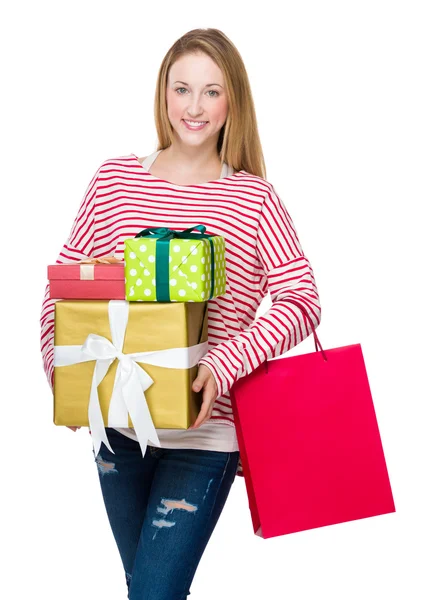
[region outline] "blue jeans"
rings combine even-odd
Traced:
[[[95,460],[108,519],[122,560],[130,600],[185,600],[190,593],[190,586],[203,553],[222,511],[236,474],[240,451],[228,452],[194,449],[171,449],[148,446],[143,458],[139,443],[110,428],[106,428],[107,435],[115,454],[111,453],[103,443]]]

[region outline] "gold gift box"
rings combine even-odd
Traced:
[[[208,302],[164,303],[129,302],[129,315],[122,353],[146,352],[193,346],[208,341]],[[196,419],[202,405],[202,392],[192,391],[192,384],[197,375],[198,364],[188,369],[168,368],[138,363],[140,367],[148,373],[154,382],[144,393],[155,428],[187,429]],[[89,426],[88,409],[93,376],[96,360],[65,366],[56,366],[54,370],[54,425]],[[60,300],[55,303],[55,346],[82,345],[89,334],[94,333],[103,336],[112,341],[109,324],[108,301],[90,300]],[[115,359],[98,388],[98,394],[104,426],[108,427],[108,412],[118,363]],[[134,427],[129,414],[127,427]]]

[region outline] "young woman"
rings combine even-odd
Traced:
[[[304,254],[292,219],[272,184],[265,179],[265,169],[247,73],[237,49],[221,31],[214,29],[196,29],[182,36],[167,53],[159,71],[155,102],[155,114],[158,137],[158,149],[142,159],[132,154],[104,160],[90,181],[70,234],[56,262],[62,263],[85,258],[124,257],[124,241],[149,226],[182,230],[197,224],[205,224],[207,233],[224,235],[227,272],[215,274],[226,279],[226,293],[208,301],[208,353],[201,358],[193,390],[202,391],[203,404],[195,424],[188,430],[156,429],[162,447],[150,447],[143,458],[133,429],[105,428],[115,455],[104,444],[95,458],[105,506],[122,561],[131,600],[185,599],[200,560],[221,513],[236,475],[243,476],[229,391],[236,380],[249,374],[265,360],[285,353],[312,333],[300,310],[289,299],[300,299],[316,328],[321,320],[320,302],[311,265]],[[49,383],[53,386],[54,303],[47,288],[42,310],[42,355]],[[272,308],[255,321],[257,309],[266,293],[271,292]],[[281,399],[271,399],[278,409]]]

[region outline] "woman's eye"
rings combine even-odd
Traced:
[[[215,90],[210,90],[209,92],[213,95],[210,97],[215,97],[219,96],[219,92],[218,92]],[[186,90],[186,88],[182,87],[180,88],[178,88],[174,91],[179,92],[181,91],[179,90]],[[185,95],[182,93],[178,94],[181,95]]]

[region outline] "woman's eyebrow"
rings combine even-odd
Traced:
[[[208,84],[204,87],[208,87],[211,86],[216,85],[220,87],[224,87],[217,83],[211,83],[209,84]],[[175,81],[173,85],[176,83],[180,83],[184,85],[190,85],[185,82],[181,81]]]

